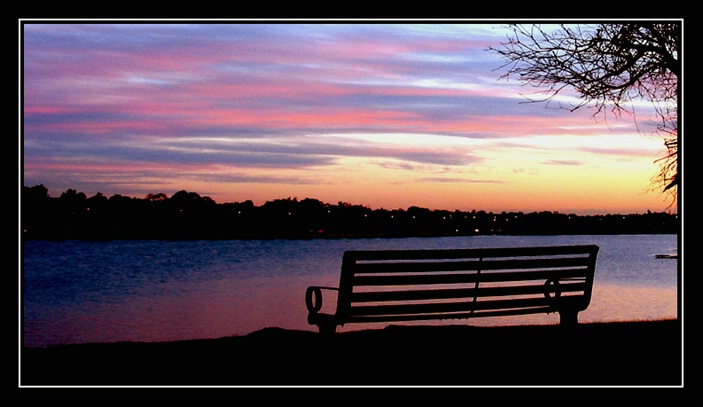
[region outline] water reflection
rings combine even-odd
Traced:
[[[389,248],[493,246],[596,243],[602,247],[597,266],[592,300],[589,308],[579,314],[579,322],[596,322],[677,318],[676,259],[654,259],[653,254],[663,247],[675,246],[676,236],[605,236],[512,238],[507,236],[475,240],[443,239],[264,241],[198,242],[194,244],[179,242],[37,242],[25,252],[23,314],[23,342],[31,347],[68,343],[134,341],[163,341],[244,335],[263,328],[274,326],[283,328],[316,331],[306,322],[307,312],[304,302],[305,288],[310,285],[337,286],[343,250]],[[431,321],[428,323],[487,325],[558,324],[559,314],[539,315],[463,320]],[[385,326],[356,324],[339,328],[339,332]],[[325,297],[326,306],[335,306],[334,298]]]
[[[54,312],[52,318],[25,322],[25,343],[34,346],[68,343],[129,341],[162,341],[224,337],[234,335],[242,335],[270,326],[315,331],[306,321],[306,311],[302,294],[309,283],[308,277],[265,277],[240,281],[228,280],[203,284],[196,290],[165,296],[133,297],[121,302]],[[627,286],[619,284],[595,284],[590,307],[578,315],[580,323],[662,319],[677,317],[677,289],[672,287]],[[478,326],[541,324],[559,324],[559,315],[555,313],[504,317],[403,323],[408,324],[466,324]],[[354,324],[339,328],[337,332],[383,328],[384,324]],[[325,298],[326,306],[335,306],[335,298]]]

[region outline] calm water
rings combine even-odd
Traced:
[[[677,253],[677,235],[619,235],[613,236],[501,236],[387,239],[208,241],[171,242],[167,241],[122,241],[100,242],[66,241],[28,241],[23,243],[22,295],[23,305],[23,343],[32,347],[71,343],[128,341],[160,341],[211,338],[245,334],[270,326],[315,331],[307,324],[303,293],[309,284],[337,286],[343,252],[347,250],[372,249],[423,249],[590,244],[600,245],[591,306],[578,315],[581,322],[640,320],[677,317],[677,260],[653,258],[655,254]],[[446,323],[481,325],[558,324],[558,314],[540,315],[451,321]],[[384,325],[350,325],[337,331],[378,328]]]

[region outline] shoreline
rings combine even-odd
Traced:
[[[331,336],[324,336],[312,331],[266,328],[241,336],[169,342],[125,342],[74,344],[40,348],[22,347],[20,355],[20,386],[91,386],[104,387],[129,386],[315,387],[382,386],[458,387],[527,386],[683,386],[682,330],[679,319],[648,321],[583,323],[570,330],[556,325],[533,325],[486,327],[466,325],[389,325],[384,328],[341,332]]]
[[[577,231],[573,232],[549,233],[532,232],[528,233],[504,233],[500,232],[490,233],[409,233],[405,234],[391,233],[312,233],[306,234],[302,233],[292,234],[257,234],[218,236],[202,236],[186,237],[180,236],[172,237],[158,236],[154,237],[126,236],[109,237],[99,236],[64,236],[46,235],[36,236],[24,231],[21,238],[25,241],[49,241],[53,242],[70,241],[99,242],[126,241],[163,241],[168,242],[211,241],[251,241],[260,240],[264,241],[279,240],[335,240],[356,239],[360,240],[369,239],[399,239],[422,238],[465,237],[500,236],[534,237],[555,236],[594,236],[631,235],[635,236],[646,235],[676,235],[680,233],[671,231],[657,232],[646,232],[628,231],[615,233],[601,232],[590,232]]]

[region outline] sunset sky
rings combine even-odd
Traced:
[[[107,21],[90,24],[29,20],[20,25],[21,43],[23,185],[44,185],[55,198],[70,188],[91,196],[101,192],[108,197],[117,194],[143,198],[149,193],[197,192],[220,203],[252,200],[257,205],[285,197],[312,198],[334,204],[340,201],[377,208],[394,209],[418,206],[432,209],[504,211],[554,211],[583,214],[660,212],[667,210],[671,199],[651,190],[651,178],[659,171],[655,160],[665,154],[663,139],[650,133],[647,104],[636,107],[637,117],[594,117],[591,108],[571,111],[542,103],[524,103],[536,90],[513,80],[501,80],[503,59],[488,47],[498,47],[508,32],[501,21],[467,21],[437,24],[422,22],[383,24],[375,21],[295,22],[264,23],[247,21],[135,24]],[[576,102],[567,92],[555,101],[567,106]]]

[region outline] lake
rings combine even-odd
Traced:
[[[676,318],[678,314],[678,259],[654,258],[658,254],[677,254],[677,235],[572,235],[566,236],[469,236],[465,237],[274,240],[224,240],[204,241],[117,240],[104,242],[27,240],[22,242],[21,294],[22,306],[22,342],[28,346],[46,346],[73,343],[132,341],[164,341],[214,338],[246,334],[267,327],[316,331],[316,327],[307,324],[304,294],[308,285],[338,285],[342,255],[346,250],[425,249],[593,244],[600,246],[591,305],[579,315],[579,322],[601,322]],[[555,314],[428,322],[434,324],[508,325],[527,324],[557,324],[559,316]],[[385,326],[357,324],[339,328],[338,332]]]

